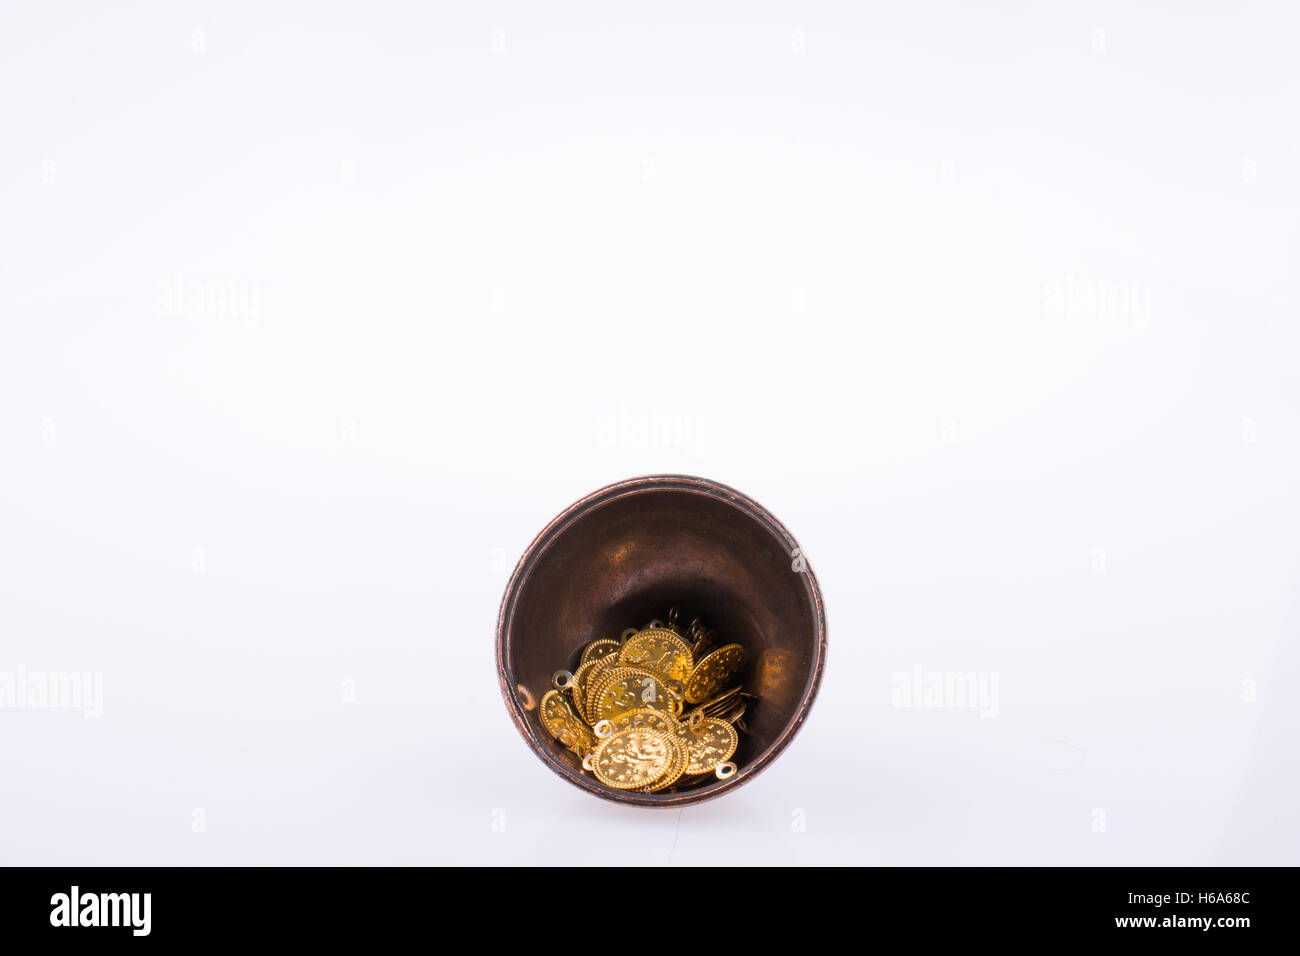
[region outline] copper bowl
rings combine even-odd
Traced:
[[[629,806],[678,807],[711,799],[740,786],[761,772],[786,748],[806,718],[819,687],[826,655],[827,627],[821,590],[795,539],[775,517],[743,493],[708,479],[677,475],[653,475],[611,484],[577,501],[548,524],[525,551],[504,593],[498,618],[496,648],[498,678],[509,713],[530,748],[557,774],[588,793]],[[723,781],[714,777],[688,789],[650,793],[611,790],[583,772],[577,757],[544,731],[535,709],[556,670],[575,667],[582,646],[599,637],[617,637],[625,628],[663,617],[670,605],[679,608],[683,622],[698,616],[717,631],[719,643],[739,642],[748,652],[742,683],[758,699],[751,701],[735,757],[738,772]]]

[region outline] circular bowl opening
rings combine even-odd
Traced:
[[[601,489],[575,503],[549,523],[525,551],[505,591],[498,619],[496,645],[498,677],[509,712],[528,745],[551,769],[581,789],[623,805],[677,807],[713,798],[739,787],[769,765],[789,743],[807,716],[820,682],[826,656],[827,628],[821,590],[796,541],[778,520],[752,499],[720,483],[690,476],[658,475],[626,480]],[[584,644],[663,617],[675,605],[684,624],[699,616],[716,633],[718,644],[737,642],[746,649],[746,666],[739,677],[751,699],[735,757],[736,774],[672,792],[650,793],[611,790],[582,771],[580,759],[548,734],[537,719],[536,707],[557,669],[573,667]]]

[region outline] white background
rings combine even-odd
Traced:
[[[0,708],[0,862],[29,864],[586,863],[617,845],[622,863],[1300,863],[1298,443],[1297,14],[1286,3],[1054,4],[492,4],[199,3],[6,5],[0,41],[0,672],[102,672],[103,717],[71,709]],[[627,810],[589,797],[551,774],[521,742],[498,695],[491,655],[496,609],[512,565],[534,534],[569,502],[613,479],[672,470],[723,480],[762,501],[799,537],[825,589],[831,628],[828,672],[810,721],[790,749],[750,786],[686,811]],[[997,716],[962,707],[900,708],[895,673],[996,674]]]

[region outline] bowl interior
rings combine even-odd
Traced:
[[[498,651],[502,683],[520,727],[557,772],[593,793],[626,803],[676,805],[706,798],[747,780],[781,749],[802,720],[819,680],[825,629],[816,578],[791,555],[796,545],[782,526],[757,504],[729,489],[701,479],[642,479],[606,489],[577,504],[548,527],[525,555],[503,602]],[[716,631],[716,644],[740,643],[748,659],[739,681],[759,699],[750,701],[735,761],[741,769],[735,776],[671,793],[612,792],[581,772],[577,757],[547,735],[529,705],[550,688],[552,674],[559,669],[575,669],[582,646],[598,637],[617,637],[625,628],[663,617],[671,605],[679,609],[683,626],[697,616]]]

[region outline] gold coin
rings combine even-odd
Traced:
[[[728,644],[707,655],[694,669],[686,683],[686,700],[691,703],[698,703],[706,700],[720,690],[740,667],[744,660],[744,650],[739,644]]]
[[[626,712],[610,720],[615,733],[635,727],[652,729],[675,736],[683,729],[680,721],[670,713],[647,707],[642,707]]]
[[[621,648],[621,642],[611,639],[598,639],[590,643],[583,649],[580,660],[581,665],[612,655],[617,655]]]
[[[579,752],[591,750],[596,745],[595,736],[577,715],[561,692],[551,689],[542,697],[538,710],[540,720],[550,734],[572,749]]]
[[[571,710],[559,691],[553,689],[547,691],[542,697],[538,710],[539,719],[548,732],[557,737],[560,731],[568,726],[568,722],[565,718],[565,710]]]
[[[679,738],[685,742],[689,749],[689,764],[685,773],[692,775],[710,773],[719,765],[730,759],[738,745],[738,736],[736,731],[728,721],[712,718],[705,718],[695,730],[685,729]]]
[[[641,789],[652,785],[673,769],[679,757],[680,748],[669,735],[649,729],[631,728],[599,742],[592,756],[592,766],[595,776],[606,785],[620,790]]]
[[[669,692],[664,679],[652,671],[643,668],[618,666],[605,672],[588,697],[588,710],[597,720],[612,719],[635,709],[647,708],[674,713],[681,705]]]
[[[689,645],[676,633],[665,628],[645,629],[632,636],[623,644],[619,656],[620,664],[643,667],[661,674],[666,678],[685,682],[690,676],[694,668],[693,656]]]
[[[667,772],[654,783],[645,788],[646,792],[654,792],[662,790],[674,784],[687,773],[690,760],[690,749],[687,743],[679,736],[674,735],[669,738],[675,750],[674,762]]]
[[[584,711],[582,715],[589,725],[594,725],[599,718],[595,714],[593,697],[594,692],[600,681],[610,670],[618,666],[617,655],[611,655],[591,662],[591,667],[585,675],[583,689],[583,703]]]
[[[585,700],[586,692],[591,688],[589,676],[597,661],[588,661],[580,666],[574,673],[574,679],[569,691],[572,695],[575,712],[585,718]]]
[[[746,664],[746,654],[739,643],[719,647],[701,619],[682,627],[677,609],[670,609],[665,618],[625,630],[618,638],[600,638],[583,645],[574,672],[558,671],[555,687],[534,704],[545,730],[582,759],[582,767],[611,789],[649,793],[698,785],[710,773],[722,779],[737,771],[734,760],[748,700],[755,700],[734,680]]]

